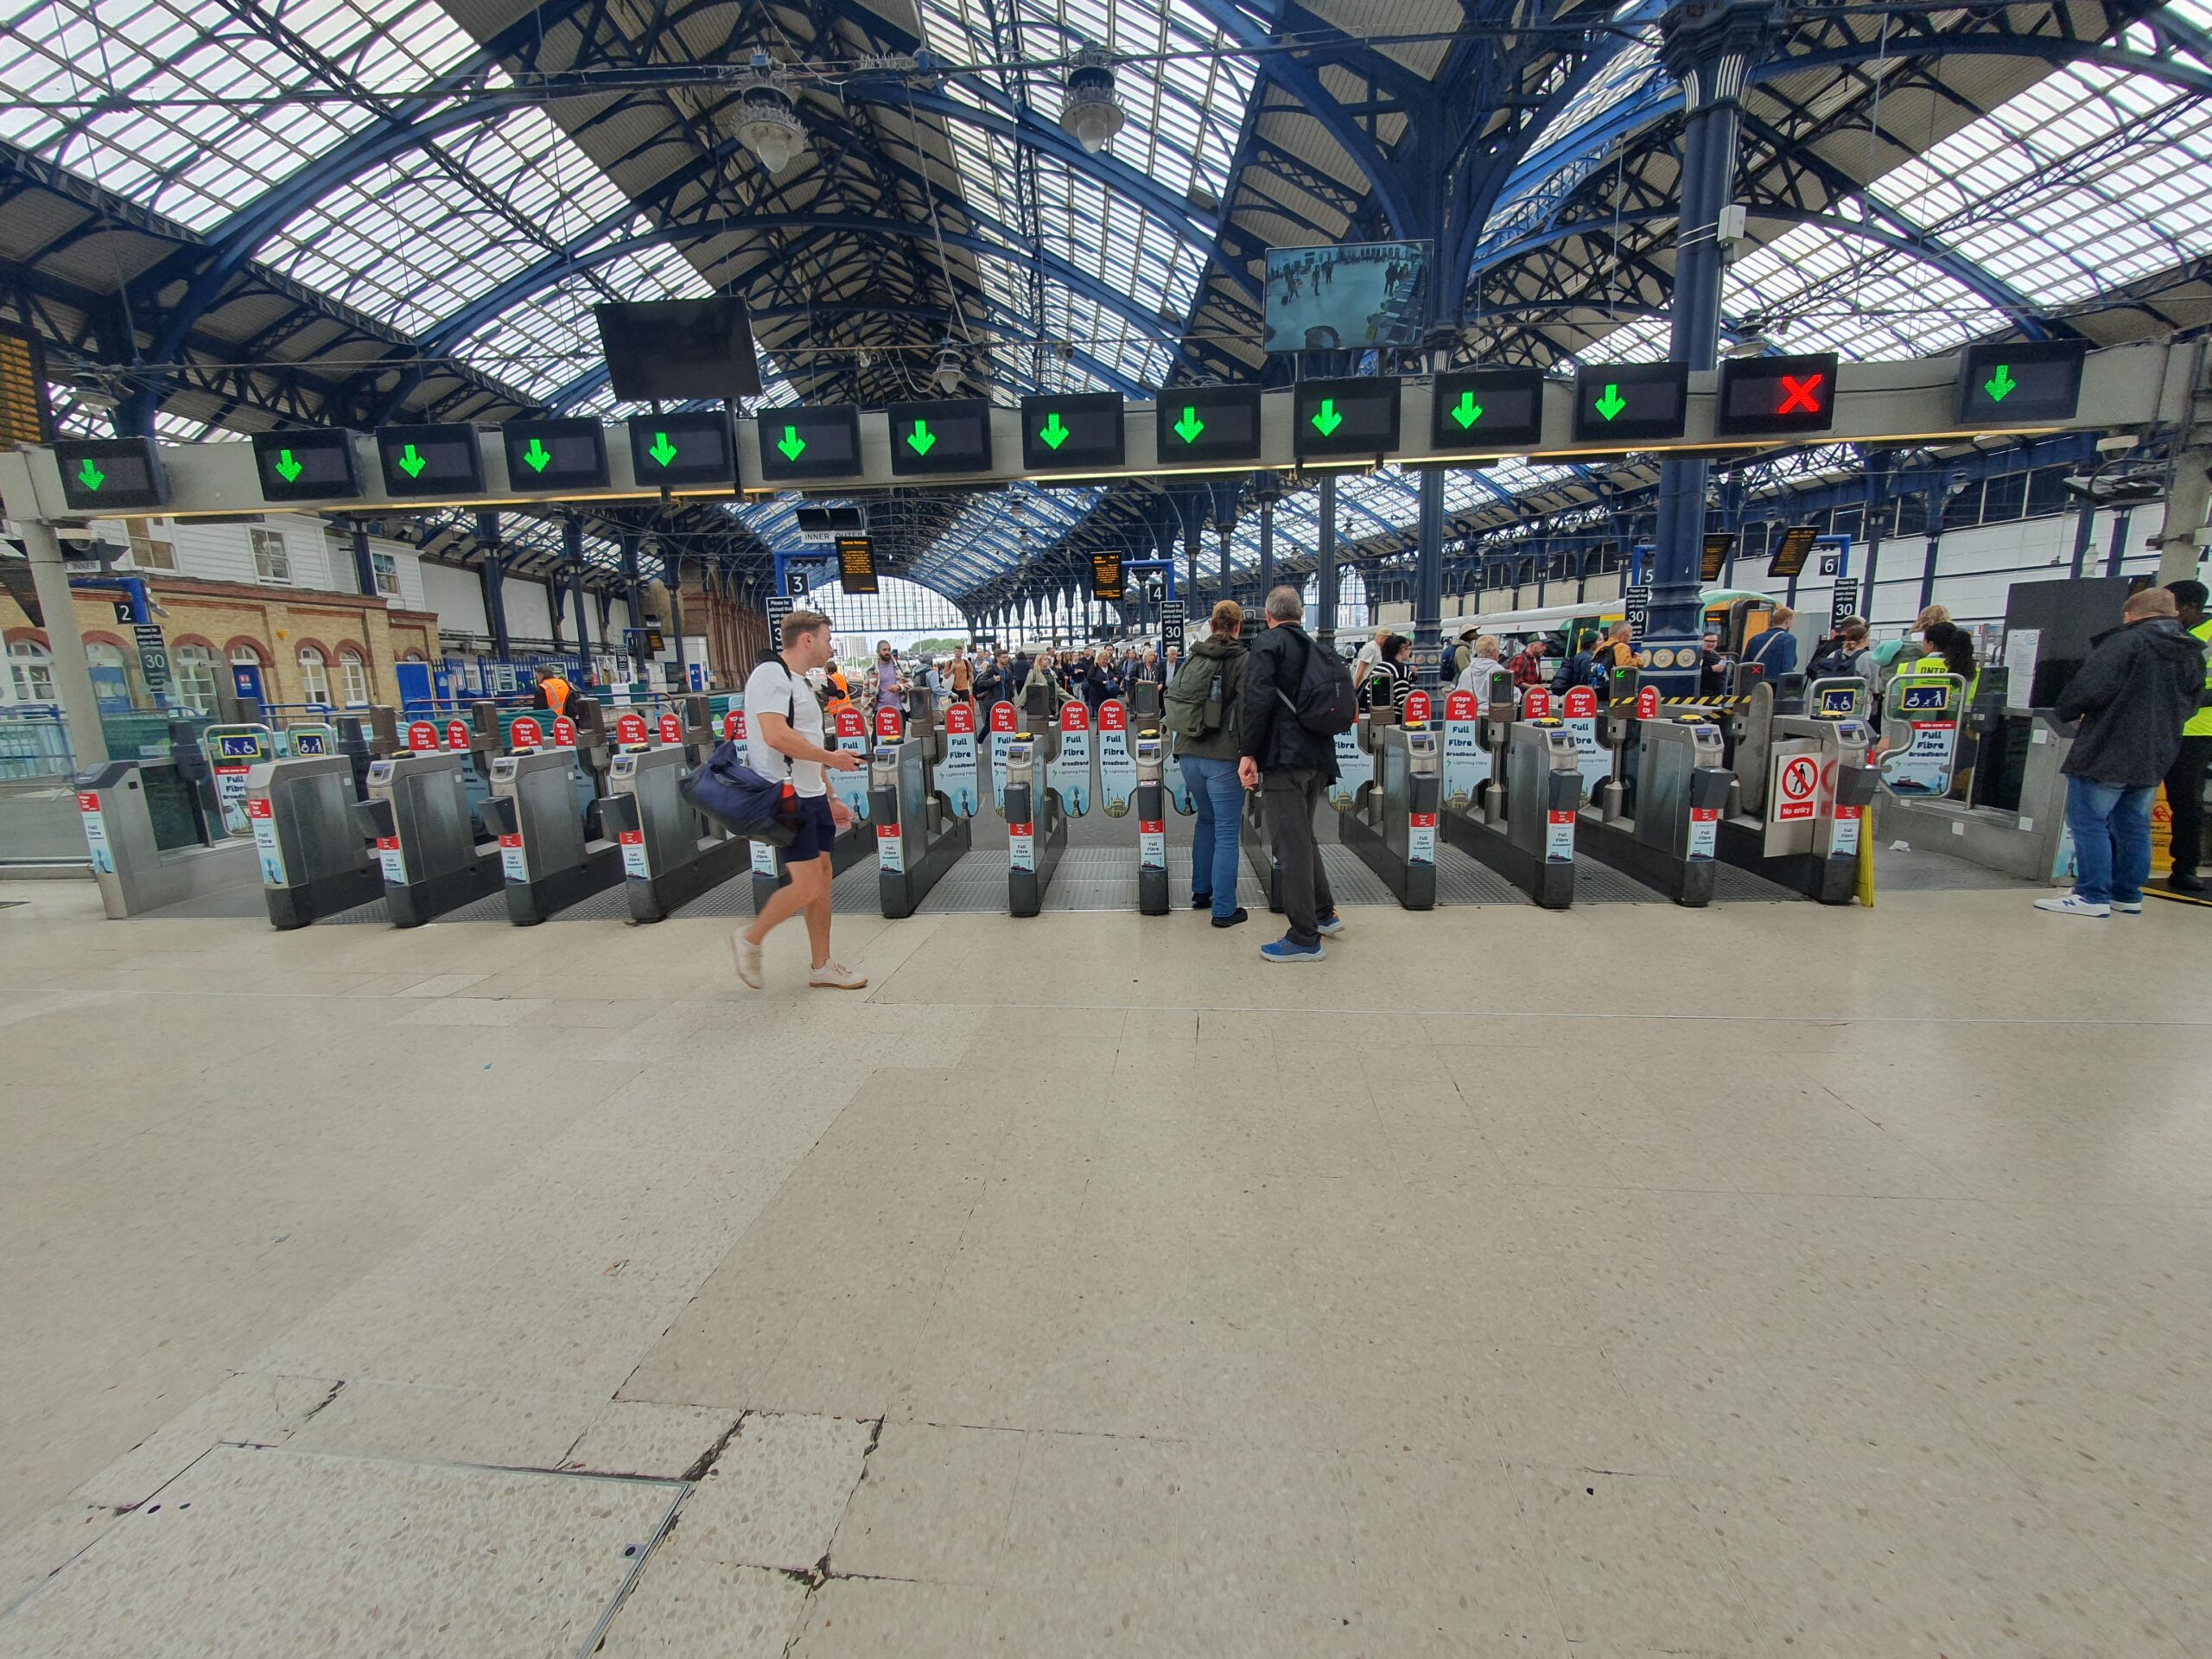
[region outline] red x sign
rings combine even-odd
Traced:
[[[1814,372],[1801,378],[1786,375],[1779,377],[1782,397],[1777,413],[1803,412],[1817,416],[1822,411],[1817,391],[1826,376],[1822,372]]]

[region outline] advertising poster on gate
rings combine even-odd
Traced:
[[[1565,694],[1562,705],[1564,722],[1574,735],[1583,793],[1586,803],[1599,783],[1611,773],[1611,754],[1602,745],[1598,735],[1598,705],[1595,690],[1585,686],[1573,688]]]
[[[1414,690],[1408,694],[1402,721],[1406,727],[1418,728],[1426,727],[1432,718],[1433,709],[1432,699],[1427,690]]]
[[[467,724],[463,721],[456,719],[448,721],[445,729],[446,748],[455,753],[467,752],[470,747],[470,732]]]
[[[1010,702],[1001,701],[992,704],[988,714],[989,738],[988,766],[993,804],[995,811],[1003,818],[1005,813],[1005,791],[1007,750],[1016,735],[1017,718],[1015,709]]]
[[[744,715],[741,709],[732,709],[725,713],[722,724],[722,737],[727,741],[744,742],[747,736]]]
[[[1887,787],[1899,793],[1939,795],[1948,792],[1952,779],[1956,751],[1958,727],[1952,683],[1948,680],[1918,685],[1904,677],[1891,687],[1891,729],[1900,716],[1910,725],[1910,741],[1889,752],[1881,761],[1882,778]]]
[[[1441,793],[1446,809],[1463,811],[1471,805],[1477,788],[1490,777],[1491,756],[1479,745],[1478,702],[1471,692],[1454,691],[1447,695],[1442,734]]]
[[[79,791],[76,798],[92,868],[97,874],[113,874],[117,873],[112,848],[107,835],[99,796],[96,791]]]
[[[644,715],[630,711],[618,717],[615,730],[617,747],[622,749],[642,749],[649,746],[649,732]]]
[[[535,751],[543,746],[544,741],[541,722],[533,716],[517,716],[510,728],[510,746],[515,751]]]
[[[266,797],[250,797],[245,803],[246,814],[251,821],[261,875],[265,887],[282,887],[287,885],[287,874],[276,834],[271,804]]]
[[[576,746],[577,738],[575,722],[566,716],[557,716],[553,723],[553,741],[556,747],[573,748]]]
[[[1102,805],[1107,817],[1118,818],[1128,812],[1136,784],[1136,767],[1130,744],[1127,707],[1118,700],[1109,700],[1101,705],[1097,738]]]
[[[1373,758],[1360,741],[1363,732],[1363,720],[1349,731],[1338,734],[1333,740],[1339,776],[1327,789],[1330,804],[1340,811],[1352,810],[1357,804],[1361,788],[1373,780],[1374,768]]]
[[[1056,791],[1069,816],[1086,815],[1090,807],[1092,738],[1085,706],[1072,701],[1062,709],[1059,718],[1060,733],[1059,754],[1047,766],[1047,785]]]
[[[971,819],[976,814],[979,800],[979,772],[975,709],[973,703],[957,700],[947,707],[944,757],[937,771],[938,785],[955,817]]]
[[[683,728],[680,718],[674,711],[662,713],[657,723],[660,743],[671,746],[679,745],[683,741]]]
[[[880,743],[894,744],[903,741],[903,717],[896,709],[887,706],[877,709],[875,725],[877,740]]]
[[[869,749],[865,717],[855,708],[841,708],[835,715],[834,745],[838,750],[860,755],[864,764],[854,772],[832,772],[828,774],[831,791],[860,819],[869,817],[869,775],[866,762]]]

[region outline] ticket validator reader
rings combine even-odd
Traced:
[[[1373,779],[1339,818],[1339,837],[1385,882],[1406,910],[1433,909],[1436,897],[1435,842],[1441,795],[1441,754],[1439,734],[1426,719],[1403,724],[1377,710],[1365,723],[1365,741],[1375,767]]]
[[[1880,833],[2029,880],[2053,883],[2073,875],[2073,843],[2065,823],[2066,779],[2063,771],[2079,728],[2059,720],[2051,708],[2028,705],[2033,686],[2010,683],[2016,677],[2007,665],[1993,664],[1983,671],[1984,685],[2002,676],[2006,683],[1982,731],[1969,787],[1959,792],[1955,785],[1960,735],[1946,729],[1956,718],[1948,697],[1929,688],[1958,682],[1955,676],[1902,676],[1891,687],[1883,728],[1886,748],[1877,814]]]
[[[1139,835],[1137,882],[1139,914],[1151,916],[1167,914],[1171,906],[1165,835],[1165,817],[1167,803],[1164,771],[1166,745],[1164,734],[1154,728],[1138,731],[1133,741],[1137,779],[1135,794]]]
[[[446,749],[405,752],[372,761],[368,780],[368,798],[354,805],[355,822],[375,847],[391,921],[401,928],[418,925],[502,889],[504,878],[497,844],[480,849],[474,839],[463,770],[467,753]]]
[[[1038,687],[1026,695],[1021,714],[1022,723],[1006,751],[1005,813],[1008,832],[1008,914],[1018,918],[1040,914],[1043,898],[1068,844],[1068,814],[1057,790],[1048,782],[1048,766],[1058,755],[1060,732],[1048,687]]]
[[[1878,774],[1865,761],[1873,737],[1866,719],[1867,688],[1857,678],[1825,678],[1806,686],[1802,713],[1777,713],[1770,687],[1754,688],[1734,755],[1735,808],[1721,819],[1716,848],[1725,861],[1826,904],[1848,904],[1857,891],[1857,864],[1867,809],[1874,798]]]
[[[1594,802],[1582,811],[1577,827],[1579,849],[1687,906],[1707,906],[1714,892],[1719,824],[1726,807],[1733,778],[1725,764],[1722,728],[1708,710],[1661,708],[1656,690],[1646,690],[1635,710],[1610,715],[1615,770]]]
[[[938,787],[935,769],[943,754],[945,734],[925,700],[918,706],[913,723],[898,734],[880,728],[868,759],[868,819],[854,828],[871,842],[879,857],[879,904],[887,919],[912,917],[944,874],[972,845],[972,820],[955,813]]]
[[[1504,749],[1468,810],[1442,813],[1441,824],[1450,842],[1513,882],[1542,908],[1565,908],[1573,902],[1576,816],[1582,798],[1582,779],[1576,734],[1560,720],[1546,712],[1516,719],[1509,699],[1493,702],[1482,723],[1485,746]]]

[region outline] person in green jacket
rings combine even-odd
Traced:
[[[1194,803],[1192,907],[1210,909],[1214,927],[1231,927],[1249,919],[1248,912],[1236,902],[1243,789],[1237,775],[1240,729],[1238,710],[1248,649],[1241,641],[1244,614],[1235,601],[1223,600],[1211,611],[1208,635],[1198,642],[1166,690],[1164,717]]]

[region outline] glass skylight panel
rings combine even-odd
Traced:
[[[265,245],[261,256],[275,268],[410,334],[425,333],[486,289],[547,256],[554,246],[620,211],[625,200],[609,181],[541,111],[524,108],[493,124],[451,134],[436,145],[358,175],[296,216]]]
[[[66,137],[70,115],[20,108],[0,110],[0,137],[198,231],[216,225],[376,118],[370,98],[416,86],[465,60],[476,48],[435,0],[379,8],[362,0],[277,0],[268,9],[306,50],[297,55],[225,7],[210,10],[186,0],[99,0],[95,29],[93,0],[45,0],[10,17],[0,52],[0,80],[21,95],[40,100],[118,97],[134,105],[102,113]],[[359,93],[363,100],[259,104],[304,90]],[[316,57],[332,61],[336,76],[310,67]],[[356,63],[375,70],[373,79],[359,80]],[[238,100],[244,108],[219,107],[215,99]]]
[[[1892,359],[1937,354],[2005,327],[2009,319],[1963,284],[1917,257],[1820,226],[1798,226],[1730,266],[1723,305],[1728,315],[1771,317],[1767,330],[1786,351],[1834,351],[1847,360]]]

